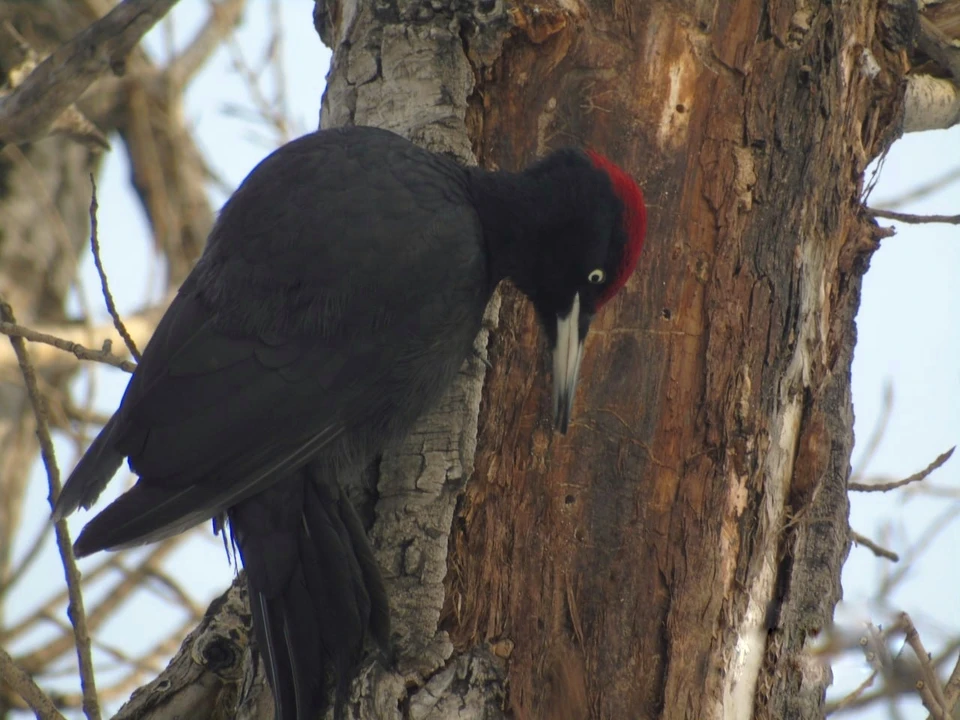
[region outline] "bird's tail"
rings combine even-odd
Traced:
[[[335,717],[342,717],[351,682],[362,657],[365,638],[370,635],[385,652],[389,647],[389,609],[381,577],[359,517],[335,479],[323,476],[311,463],[261,493],[246,500],[229,510],[230,529],[246,570],[253,621],[258,646],[275,699],[276,720],[314,720],[328,703],[327,688],[335,686]]]
[[[115,425],[115,415],[102,429],[67,480],[56,502],[52,520],[57,521],[69,515],[79,507],[88,508],[92,506],[122,463],[124,456],[114,449],[112,435]]]

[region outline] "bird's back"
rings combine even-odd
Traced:
[[[314,133],[286,145],[261,162],[224,206],[201,258],[159,324],[117,410],[68,479],[57,505],[58,517],[94,502],[125,456],[140,480],[87,525],[74,546],[79,555],[163,539],[212,517],[226,518],[246,568],[256,640],[274,693],[278,720],[316,718],[327,682],[335,682],[338,717],[366,636],[387,644],[390,619],[386,594],[362,525],[337,481],[344,469],[366,462],[392,439],[402,435],[453,379],[471,347],[492,289],[479,219],[469,197],[465,170],[384,130],[358,128]]]
[[[316,132],[286,145],[263,161],[224,206],[202,257],[158,327],[114,417],[68,481],[58,508],[62,514],[93,502],[122,455],[140,477],[140,495],[121,499],[112,519],[110,507],[89,526],[79,541],[81,553],[157,540],[211,517],[269,485],[275,477],[313,458],[332,469],[367,458],[391,438],[401,434],[454,377],[477,332],[491,290],[478,219],[468,199],[464,170],[452,162],[424,151],[393,134],[368,128]]]

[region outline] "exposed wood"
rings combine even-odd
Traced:
[[[569,437],[550,432],[535,318],[515,292],[505,294],[484,397],[476,469],[456,519],[446,619],[457,646],[510,641],[509,704],[517,718],[688,718],[817,717],[828,671],[803,653],[804,643],[830,623],[848,543],[845,487],[852,443],[849,373],[861,276],[875,246],[876,228],[859,207],[863,170],[898,132],[904,48],[891,43],[872,3],[767,3],[743,0],[731,3],[541,3],[519,7],[519,29],[490,68],[480,70],[470,120],[481,162],[515,168],[553,146],[590,143],[640,177],[651,209],[650,237],[637,274],[623,295],[598,317],[583,365],[583,383]]]
[[[390,585],[401,661],[396,669],[370,665],[356,686],[355,714],[360,718],[496,718],[508,710],[515,718],[817,718],[830,671],[803,652],[807,641],[829,625],[848,543],[846,486],[852,442],[849,373],[860,280],[880,232],[860,208],[863,171],[900,130],[911,4],[846,3],[740,0],[728,2],[558,2],[407,5],[348,0],[316,3],[315,22],[334,53],[322,124],[363,123],[390,127],[428,147],[494,167],[518,167],[561,144],[593,145],[636,174],[646,189],[651,218],[648,246],[629,288],[595,320],[571,432],[559,438],[549,425],[547,376],[540,333],[528,304],[508,289],[491,308],[491,371],[472,360],[442,404],[380,465],[371,533]],[[163,675],[133,697],[126,716],[165,718],[204,708],[223,716],[269,718],[269,695],[247,652],[245,607],[236,589],[216,603]]]

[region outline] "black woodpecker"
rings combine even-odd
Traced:
[[[256,640],[275,699],[277,720],[314,720],[327,704],[328,687],[335,686],[335,713],[340,717],[367,638],[389,647],[389,609],[382,581],[361,522],[338,484],[338,475],[369,463],[389,441],[399,439],[453,380],[472,349],[488,301],[499,281],[509,278],[533,303],[553,349],[553,417],[560,431],[567,430],[584,342],[592,317],[625,283],[637,264],[647,224],[642,192],[628,175],[599,154],[573,149],[556,151],[519,174],[466,168],[382,129],[356,127],[313,132],[276,150],[252,171],[221,210],[203,253],[155,331],[116,411],[68,478],[53,514],[56,519],[92,505],[125,459],[140,480],[87,524],[74,545],[77,556],[159,541],[208,520],[227,524],[246,570]]]

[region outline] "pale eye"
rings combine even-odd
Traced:
[[[605,279],[605,272],[601,269],[595,269],[590,272],[587,279],[592,284],[598,285],[603,283]]]

